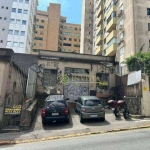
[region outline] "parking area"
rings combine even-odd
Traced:
[[[147,120],[143,120],[130,118],[127,120],[125,120],[121,115],[121,117],[116,119],[111,110],[106,110],[106,119],[104,122],[97,120],[87,120],[82,124],[80,123],[78,114],[71,108],[70,111],[70,124],[61,122],[57,123],[50,123],[44,126],[42,125],[41,114],[41,108],[39,108],[37,112],[37,114],[33,123],[32,128],[33,131],[39,133],[39,132],[42,133],[50,132],[53,134],[51,135],[56,135],[58,132],[63,134],[63,132],[68,133],[78,133],[91,131],[96,130],[104,130],[109,128],[109,129],[113,128],[111,129],[127,126],[133,126],[137,123],[140,122],[145,121]]]

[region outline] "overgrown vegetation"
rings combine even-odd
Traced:
[[[143,45],[139,52],[132,56],[129,57],[129,59],[128,57],[124,63],[127,64],[129,71],[135,71],[142,70],[142,72],[150,76],[150,51],[142,53],[142,50],[144,45]]]

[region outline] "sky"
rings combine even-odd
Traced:
[[[38,9],[40,10],[47,11],[47,7],[49,4],[50,3],[57,3],[61,4],[61,16],[67,17],[67,23],[81,24],[81,14],[82,0],[38,0],[39,2],[39,4]]]

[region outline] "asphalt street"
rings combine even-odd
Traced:
[[[110,133],[97,135],[87,136],[72,138],[58,140],[38,142],[37,144],[36,142],[25,144],[20,144],[8,146],[1,146],[0,149],[3,150],[62,150],[60,149],[69,150],[114,150],[150,150],[150,129],[142,129],[138,130],[132,131],[127,131],[114,133]]]

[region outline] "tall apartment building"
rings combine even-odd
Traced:
[[[94,33],[96,36],[95,40],[96,44],[94,51],[95,55],[111,56],[115,56],[117,61],[119,62],[120,66],[123,66],[122,62],[127,58],[134,54],[138,52],[141,47],[142,47],[144,43],[145,45],[143,49],[144,52],[148,50],[150,45],[150,1],[146,0],[95,0],[95,11],[96,9],[95,17],[96,19],[95,24],[96,30]]]
[[[93,19],[94,9],[94,0],[82,0],[82,15],[81,30],[81,42],[80,53],[88,54],[92,54],[93,52],[93,45],[94,43],[93,38],[94,40],[93,31],[93,25],[94,17]]]
[[[58,4],[51,3],[48,8],[47,11],[38,11],[36,17],[36,26],[35,37],[34,42],[33,53],[37,53],[40,50],[62,51],[67,52],[79,52],[80,48],[80,36],[81,26],[76,24],[74,24],[66,23],[66,17],[64,17],[60,15],[61,6],[62,5]]]
[[[33,39],[34,27],[33,25],[35,20],[36,8],[38,4],[38,0],[0,0],[0,47],[3,48],[11,48],[15,51],[13,52],[22,53],[29,53],[31,52]]]

